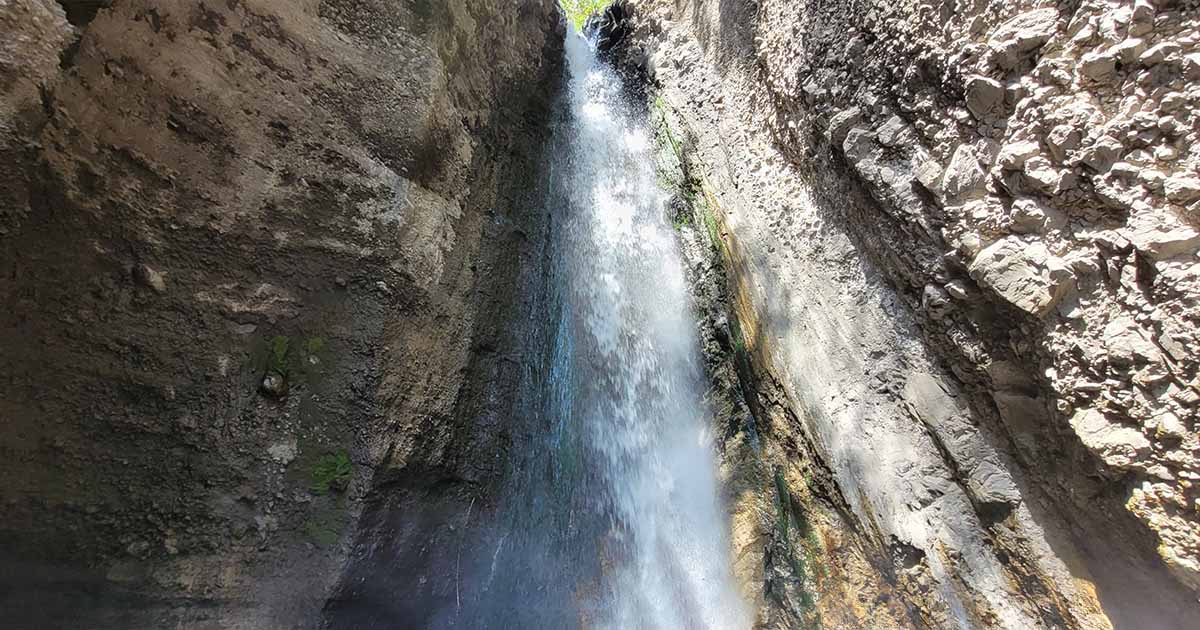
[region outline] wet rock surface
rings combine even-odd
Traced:
[[[581,32],[595,41],[596,51],[603,56],[620,47],[624,40],[632,31],[632,12],[626,0],[617,0],[601,11],[590,16],[586,21]]]
[[[1196,402],[1197,207],[1191,180],[1200,163],[1194,55],[1200,42],[1200,10],[1191,2],[965,3],[638,2],[631,2],[635,27],[619,57],[652,77],[651,95],[674,118],[725,245],[732,299],[764,383],[775,383],[794,416],[777,427],[758,425],[764,440],[800,440],[799,453],[831,471],[830,504],[844,502],[847,521],[902,595],[914,624],[940,627],[1187,628],[1196,616],[1198,529]]]
[[[524,242],[536,233],[520,195],[541,151],[547,107],[559,80],[561,21],[553,2],[305,0],[63,2],[15,0],[0,4],[0,296],[0,414],[5,426],[0,435],[0,613],[13,628],[298,628],[315,626],[355,542],[374,535],[359,519],[376,511],[380,485],[402,483],[416,496],[438,487],[442,503],[404,503],[414,544],[433,534],[437,509],[465,510],[472,497],[458,488],[487,482],[506,432],[473,420],[486,395],[471,380],[501,365],[498,339],[514,304]],[[489,406],[504,409],[504,389],[486,394]]]

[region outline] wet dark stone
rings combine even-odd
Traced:
[[[633,13],[626,0],[617,0],[601,13],[595,14],[588,18],[583,28],[584,34],[596,41],[596,49],[598,53],[604,54],[616,49],[633,30],[632,17]]]

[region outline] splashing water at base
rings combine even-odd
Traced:
[[[568,206],[560,225],[564,318],[572,340],[572,353],[554,359],[571,367],[569,407],[562,409],[579,427],[594,454],[595,483],[609,521],[600,543],[602,573],[592,626],[615,629],[698,629],[731,630],[748,627],[748,619],[732,578],[725,512],[720,504],[708,413],[702,401],[705,384],[681,256],[665,208],[668,195],[657,185],[651,139],[645,124],[623,96],[619,77],[599,64],[584,38],[568,35],[566,47],[570,71],[569,155],[562,185],[567,190]]]

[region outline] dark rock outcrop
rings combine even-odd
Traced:
[[[619,47],[632,31],[631,10],[627,0],[618,0],[607,6],[604,10],[589,17],[583,27],[584,34],[594,39],[597,52],[602,55],[607,55]]]

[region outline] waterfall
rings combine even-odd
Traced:
[[[571,388],[558,412],[577,427],[588,447],[596,514],[604,520],[596,551],[602,568],[590,623],[595,628],[665,630],[694,629],[732,630],[750,625],[732,577],[725,511],[720,503],[710,419],[702,400],[706,386],[681,255],[665,207],[668,196],[656,179],[652,139],[643,112],[626,101],[617,75],[599,63],[584,38],[569,34],[566,46],[570,75],[570,118],[558,133],[566,133],[567,153],[557,169],[567,202],[557,223],[564,322],[571,339],[569,352],[556,352],[555,363],[570,374],[552,385]]]
[[[544,172],[528,188],[541,191],[549,238],[530,240],[526,255],[541,259],[522,280],[527,300],[515,331],[521,350],[509,365],[522,375],[509,421],[487,418],[481,424],[513,431],[512,450],[494,455],[506,468],[502,482],[456,508],[439,508],[441,544],[403,550],[397,561],[381,555],[349,580],[360,589],[382,578],[395,602],[382,602],[382,610],[344,602],[329,628],[391,630],[395,627],[507,630],[741,630],[751,623],[732,577],[726,512],[721,505],[710,416],[703,399],[707,387],[681,254],[665,209],[668,196],[656,179],[653,142],[643,112],[624,96],[619,78],[597,61],[587,41],[573,34],[566,41],[570,85],[555,117]],[[390,516],[402,532],[413,516],[396,512]],[[423,591],[422,578],[435,586]]]

